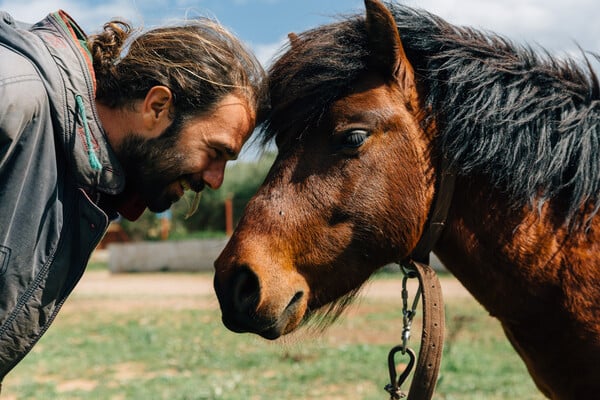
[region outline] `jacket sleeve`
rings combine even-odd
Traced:
[[[29,60],[0,43],[0,92],[0,172],[17,147],[23,131],[31,124],[35,123],[41,109],[47,102],[47,94],[44,86],[36,69]]]

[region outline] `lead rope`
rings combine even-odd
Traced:
[[[404,275],[402,292],[403,306],[403,318],[402,344],[392,348],[388,355],[388,364],[390,383],[385,386],[385,390],[390,394],[390,400],[398,400],[406,397],[410,400],[429,400],[433,395],[442,358],[444,327],[444,313],[440,283],[434,270],[430,266],[412,261],[399,264]],[[416,356],[414,350],[408,347],[411,331],[412,321],[415,315],[420,298],[422,298],[423,308],[423,325],[420,350],[412,382],[408,394],[404,393],[401,387],[410,374],[415,364]],[[417,277],[419,284],[411,308],[408,308],[408,297],[407,280]],[[403,355],[408,355],[408,362],[402,373],[398,377],[395,356],[399,352]]]

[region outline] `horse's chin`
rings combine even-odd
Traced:
[[[238,333],[254,333],[268,340],[276,340],[283,336],[294,333],[302,329],[306,329],[310,332],[321,332],[326,330],[329,326],[333,324],[348,306],[352,303],[360,289],[356,289],[334,301],[323,305],[317,305],[309,303],[307,307],[298,303],[296,309],[288,307],[282,316],[270,326],[262,331],[250,330],[237,330],[233,329],[224,321],[225,325],[231,330]],[[299,311],[305,310],[299,313],[294,313],[294,311]]]

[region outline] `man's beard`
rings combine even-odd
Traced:
[[[165,192],[166,187],[176,181],[184,174],[181,168],[184,164],[185,156],[177,146],[180,132],[183,125],[183,120],[177,116],[161,135],[155,138],[148,139],[137,133],[129,133],[116,152],[125,172],[127,186],[138,193],[151,211],[158,212],[166,210],[179,199],[176,195]]]

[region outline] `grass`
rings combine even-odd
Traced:
[[[94,308],[92,312],[83,306],[88,299],[75,296],[60,314],[52,327],[30,354],[4,380],[3,399],[166,399],[173,400],[196,399],[387,399],[382,387],[387,383],[386,359],[388,350],[397,343],[401,329],[399,304],[369,299],[362,300],[322,334],[305,333],[282,342],[269,342],[252,335],[240,335],[229,332],[222,325],[215,299],[201,296],[178,306],[158,306],[150,301],[148,307],[131,309]],[[446,299],[446,342],[436,399],[541,399],[522,363],[505,338],[498,324],[472,299]],[[418,336],[410,341],[418,343]]]
[[[104,261],[90,261],[86,267],[86,271],[92,271],[107,270],[108,268],[108,263]]]

